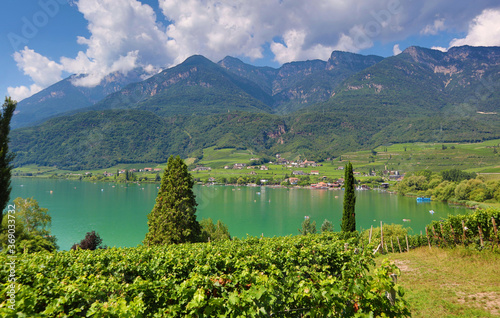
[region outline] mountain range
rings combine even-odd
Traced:
[[[227,57],[217,63],[198,55],[192,56],[182,63],[143,80],[145,76],[138,71],[124,76],[115,75],[94,89],[73,87],[70,77],[19,103],[19,112],[13,119],[13,127],[31,126],[12,130],[11,147],[17,154],[15,165],[34,163],[76,169],[106,167],[121,162],[164,162],[170,154],[200,157],[203,149],[210,146],[250,148],[265,155],[280,152],[320,159],[339,155],[346,150],[367,149],[386,143],[420,141],[475,141],[500,137],[500,127],[497,113],[500,108],[500,47],[455,47],[446,52],[411,46],[399,55],[386,58],[334,51],[327,61],[316,60],[287,63],[278,68],[252,66],[232,57]]]

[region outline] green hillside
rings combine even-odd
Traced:
[[[119,92],[110,95],[94,106],[91,110],[116,109],[138,109],[151,111],[161,116],[221,113],[237,110],[256,112],[273,112],[270,106],[272,98],[256,84],[243,78],[235,76],[209,60],[201,56],[192,56],[178,66],[166,70],[142,82],[129,85]]]
[[[161,117],[150,112],[138,110],[104,110],[76,114],[71,116],[54,118],[39,126],[14,130],[11,134],[11,150],[16,153],[15,166],[34,164],[42,166],[56,166],[62,169],[80,170],[111,167],[119,163],[164,163],[171,154],[186,158],[208,147],[249,149],[257,156],[273,156],[277,153],[289,153],[291,157],[298,156],[318,161],[339,156],[347,152],[378,147],[382,145],[405,142],[446,142],[477,141],[500,138],[500,133],[493,122],[472,121],[451,121],[445,126],[438,120],[393,121],[389,118],[370,118],[360,114],[310,113],[305,112],[285,117],[262,113],[233,112],[224,114]]]

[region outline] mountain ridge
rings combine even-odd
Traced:
[[[93,106],[54,118],[38,126],[12,130],[11,147],[16,153],[16,165],[33,163],[73,168],[102,167],[118,162],[163,162],[171,154],[190,156],[209,146],[250,148],[261,154],[290,153],[320,160],[340,155],[346,151],[373,148],[383,144],[420,141],[431,142],[477,141],[500,138],[500,88],[500,48],[462,47],[445,52],[411,46],[398,55],[386,58],[361,56],[344,52],[333,52],[328,62],[317,60],[289,63],[277,69],[252,66],[234,58],[226,57],[217,64],[201,56],[195,56],[144,81],[130,84]]]

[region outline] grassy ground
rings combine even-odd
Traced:
[[[406,290],[405,298],[410,302],[412,317],[500,317],[500,253],[498,247],[494,253],[490,250],[479,252],[458,247],[454,249],[446,249],[422,247],[408,253],[394,254],[379,257],[376,261],[380,262],[386,257],[395,262],[401,270],[401,275],[397,280]]]

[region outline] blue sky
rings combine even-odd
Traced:
[[[412,45],[445,50],[453,46],[467,45],[478,46],[500,46],[500,4],[498,0],[319,0],[182,0],[3,0],[1,5],[4,15],[0,21],[0,34],[2,41],[0,48],[0,60],[2,71],[0,78],[0,91],[5,95],[21,100],[72,74],[88,74],[83,79],[72,84],[91,87],[99,84],[102,78],[111,72],[127,72],[139,66],[152,74],[163,68],[174,66],[193,54],[201,54],[216,62],[228,55],[237,57],[250,64],[278,67],[284,63],[298,60],[317,59],[327,60],[333,50],[348,51],[365,55],[374,54],[386,57],[400,52]]]

